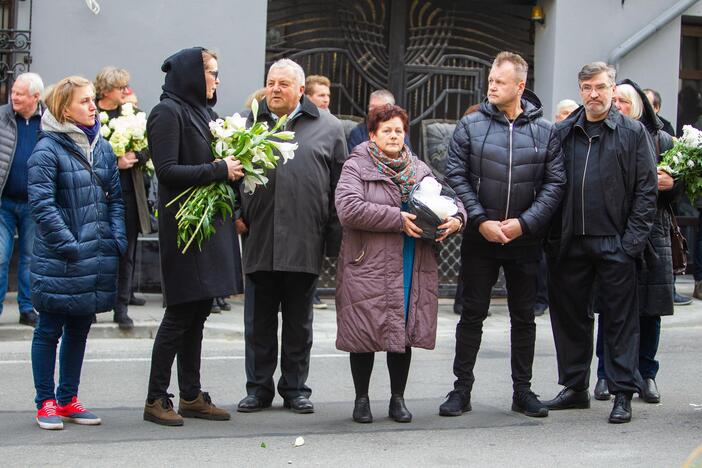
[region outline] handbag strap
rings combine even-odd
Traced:
[[[92,167],[87,160],[86,160],[80,155],[74,154],[76,153],[71,152],[75,159],[82,164],[91,175],[91,177],[95,180],[102,190],[105,196],[108,201],[110,197],[110,192],[105,186],[102,181],[99,177],[94,171]]]
[[[676,234],[682,235],[681,231],[677,222],[676,217],[673,211],[672,206],[673,205],[668,204],[666,208],[670,216],[671,220],[671,231]]]

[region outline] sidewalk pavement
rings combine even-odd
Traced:
[[[129,306],[129,314],[135,324],[134,329],[127,331],[120,330],[114,322],[112,312],[98,314],[98,322],[91,327],[90,339],[139,338],[154,339],[163,315],[162,298],[161,294],[137,294],[147,300],[145,306]],[[218,314],[211,314],[205,324],[204,337],[210,339],[243,340],[244,332],[244,322],[243,318],[244,300],[243,294],[227,299],[232,309]],[[0,341],[32,340],[33,328],[18,324],[18,307],[15,293],[7,293],[3,311],[0,315]],[[314,318],[314,338],[319,339],[334,340],[336,333],[336,317],[333,297],[323,297],[322,301],[327,304],[327,309],[315,309]],[[676,315],[665,318],[667,326],[699,326],[702,315],[702,301],[694,299],[691,305],[676,307]],[[439,299],[439,319],[438,330],[440,334],[453,335],[458,317],[453,312],[453,299]],[[509,321],[506,298],[493,298],[491,305],[492,316],[486,320],[485,328],[500,327]],[[678,277],[676,284],[678,293],[691,296],[694,286],[694,281],[690,275]],[[550,326],[548,311],[544,316],[537,318],[537,326]]]

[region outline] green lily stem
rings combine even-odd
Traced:
[[[178,195],[168,203],[167,202],[166,207],[169,207],[174,203],[180,198],[186,194],[194,189],[194,187],[189,187]]]
[[[208,206],[205,210],[191,237],[190,239],[184,248],[182,252],[184,255],[192,243],[201,227],[207,215],[210,210],[210,206]]]

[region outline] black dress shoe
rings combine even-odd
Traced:
[[[143,306],[146,304],[146,300],[142,298],[137,297],[133,295],[132,295],[129,300],[128,304],[130,305],[139,306]]]
[[[373,423],[373,418],[370,407],[369,399],[368,395],[363,395],[356,398],[355,401],[353,413],[353,421],[360,423]]]
[[[644,380],[640,394],[641,398],[648,403],[660,403],[660,396],[655,380],[651,378],[648,378]]]
[[[306,397],[301,395],[290,399],[284,399],[284,408],[289,409],[296,413],[301,414],[308,414],[314,412],[314,404]]]
[[[402,423],[409,423],[412,419],[412,415],[410,411],[406,408],[404,399],[402,395],[392,395],[389,404],[389,417],[393,419],[394,421]]]
[[[218,297],[220,298],[216,298],[216,302],[219,307],[222,311],[229,311],[232,309],[231,308],[230,304],[226,301],[224,297]]]
[[[613,408],[609,417],[609,422],[614,424],[621,423],[627,423],[631,421],[632,414],[631,407],[631,396],[624,393],[617,393],[615,396]]]
[[[608,383],[606,379],[598,379],[596,385],[594,389],[594,398],[601,401],[605,401],[610,400],[611,396],[608,389]]]
[[[248,395],[239,402],[237,407],[237,411],[247,413],[260,411],[271,406],[271,400],[264,401],[255,395]]]
[[[588,390],[577,391],[566,386],[554,399],[542,402],[550,410],[581,409],[585,409],[590,408],[590,396]]]

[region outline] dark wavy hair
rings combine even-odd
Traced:
[[[403,126],[405,133],[408,133],[409,127],[409,121],[407,112],[401,106],[390,104],[377,107],[371,110],[367,119],[367,124],[369,133],[375,133],[382,123],[397,117],[403,122]]]

